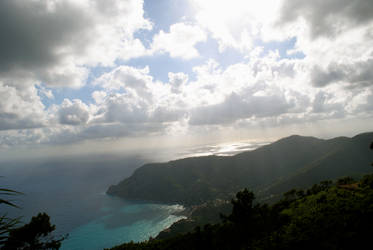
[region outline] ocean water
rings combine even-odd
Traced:
[[[94,156],[65,159],[50,159],[33,162],[16,162],[0,163],[1,186],[19,191],[25,194],[14,197],[13,201],[21,208],[0,207],[2,214],[6,213],[10,217],[22,217],[22,222],[28,222],[30,218],[40,212],[46,212],[51,218],[51,222],[57,226],[54,233],[56,237],[68,234],[68,237],[64,240],[61,248],[67,250],[104,249],[129,241],[143,241],[151,237],[155,237],[158,233],[184,217],[174,215],[184,209],[180,205],[153,204],[127,201],[119,198],[106,195],[105,192],[111,184],[115,184],[124,178],[131,175],[134,169],[142,165],[146,160],[136,157],[123,157]]]
[[[46,212],[51,218],[51,222],[56,225],[55,236],[69,235],[62,243],[62,249],[67,250],[101,249],[132,241],[137,242],[146,240],[150,237],[155,237],[158,233],[184,217],[175,215],[184,208],[178,205],[153,204],[127,201],[119,198],[106,195],[105,192],[110,185],[115,184],[132,174],[135,169],[148,162],[163,161],[191,156],[198,156],[214,154],[221,155],[231,155],[263,145],[264,143],[236,142],[229,144],[206,145],[190,148],[178,149],[171,153],[149,152],[150,157],[144,157],[144,152],[140,155],[125,155],[121,156],[107,155],[94,155],[54,158],[45,158],[36,160],[0,162],[0,187],[19,191],[24,194],[17,196],[12,199],[20,208],[19,209],[0,206],[0,215],[5,213],[10,217],[20,217],[23,222],[29,222],[30,218],[40,212]]]
[[[136,242],[145,241],[150,237],[154,237],[162,230],[169,227],[175,222],[184,217],[174,215],[174,213],[182,211],[184,207],[177,205],[170,205],[129,203],[109,198],[106,198],[108,202],[107,206],[103,207],[102,215],[95,219],[74,229],[69,233],[69,237],[63,242],[61,249],[66,250],[103,249],[126,242],[134,241]]]

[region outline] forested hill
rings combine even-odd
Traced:
[[[324,181],[319,184],[314,184],[309,190],[289,190],[282,199],[271,206],[254,202],[255,195],[246,189],[237,193],[236,198],[232,200],[232,206],[231,213],[222,217],[221,221],[213,225],[209,224],[197,227],[193,230],[177,234],[169,238],[153,239],[139,243],[128,243],[117,246],[111,250],[176,250],[224,249],[287,250],[312,250],[316,249],[329,250],[335,250],[368,249],[371,244],[371,236],[373,232],[373,174],[364,176],[358,183],[349,177],[340,179],[335,183],[328,181]]]
[[[264,197],[283,192],[293,187],[304,188],[325,179],[334,179],[349,175],[354,176],[371,172],[370,163],[373,159],[369,146],[373,138],[373,133],[363,133],[352,138],[342,137],[326,140],[311,137],[295,136],[287,137],[252,151],[248,151],[237,155],[228,157],[214,156],[198,157],[182,159],[165,163],[146,164],[135,171],[133,175],[108,189],[107,193],[129,199],[171,203],[179,203],[187,205],[198,204],[210,200],[221,198],[225,199],[232,197],[235,193],[243,188],[248,188]]]

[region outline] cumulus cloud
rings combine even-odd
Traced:
[[[7,85],[0,81],[0,130],[21,129],[31,128],[42,127],[47,125],[47,117],[44,111],[44,106],[40,99],[38,95],[38,91],[33,85],[17,87]]]
[[[3,0],[0,4],[0,108],[0,144],[13,145],[75,143],[83,140],[181,133],[187,134],[197,131],[209,132],[223,129],[273,127],[335,119],[371,117],[373,101],[372,87],[373,49],[373,30],[372,5],[370,0],[290,1],[190,0],[195,10],[194,19],[171,24],[169,30],[157,31],[146,49],[136,32],[151,29],[153,25],[144,17],[143,0],[52,0],[40,1]],[[170,68],[167,81],[162,82],[152,74],[149,66],[136,67],[125,65],[126,60],[146,55],[153,56],[159,53],[167,54],[170,58],[187,67],[185,72],[180,72],[180,67]],[[198,43],[210,42],[210,38],[216,39],[221,53],[228,48],[236,49],[244,59],[234,64],[221,66],[219,55],[199,65],[184,62],[200,56],[203,52],[197,49]],[[74,99],[68,96],[62,103],[54,103],[65,93],[63,87],[82,87],[86,82],[90,78],[92,85],[86,86],[92,99]],[[276,45],[287,47],[289,58],[282,58],[283,53],[275,50]],[[305,57],[299,58],[291,51],[303,53]],[[262,43],[263,47],[255,47],[257,43]]]
[[[100,65],[105,66],[112,65],[117,58],[126,59],[143,54],[145,50],[142,46],[140,41],[134,38],[133,33],[140,29],[151,29],[151,23],[143,17],[143,2],[139,0],[120,1],[116,0],[105,1],[97,0],[83,0],[79,1],[61,0],[33,1],[5,0],[0,2],[0,32],[2,38],[0,42],[0,77],[12,77],[23,75],[33,79],[37,82],[43,82],[50,86],[68,86],[79,87],[85,83],[90,66]]]
[[[272,39],[282,39],[286,37],[296,37],[297,41],[293,50],[302,52],[306,56],[302,62],[309,74],[310,84],[315,87],[324,87],[336,83],[348,89],[367,87],[371,86],[371,73],[373,49],[372,50],[373,37],[371,33],[373,29],[373,16],[370,14],[373,8],[373,2],[369,0],[363,0],[349,1],[345,0],[317,1],[307,1],[303,0],[289,1],[283,0],[276,23],[272,28],[277,28],[282,35],[278,36],[272,36]],[[271,33],[269,33],[268,37],[271,37]]]
[[[257,127],[264,126],[271,127],[340,118],[368,109],[371,101],[370,92],[364,95],[346,96],[343,88],[328,86],[321,91],[314,89],[303,81],[307,76],[300,64],[301,60],[280,59],[272,52],[265,56],[254,58],[248,62],[231,65],[225,69],[213,61],[209,61],[195,69],[195,80],[189,80],[187,75],[182,73],[170,73],[168,82],[155,81],[149,74],[148,69],[120,66],[106,73],[97,80],[97,88],[103,87],[93,93],[95,104],[88,105],[79,100],[66,100],[51,113],[56,113],[58,124],[37,130],[27,136],[23,133],[12,135],[18,138],[12,142],[22,143],[20,138],[37,141],[43,144],[62,144],[94,139],[113,138],[173,133],[193,133],[190,131],[210,131],[211,129]],[[8,142],[10,137],[3,136],[3,141]]]
[[[219,124],[231,123],[241,119],[250,118],[254,116],[257,117],[269,117],[279,115],[287,112],[292,106],[292,104],[287,102],[285,98],[277,95],[271,96],[250,96],[248,97],[244,95],[240,96],[233,92],[224,102],[204,107],[197,108],[192,111],[189,122],[192,125]]]
[[[221,52],[228,48],[234,48],[243,52],[247,52],[253,49],[255,39],[259,37],[264,24],[269,23],[276,17],[279,1],[264,0],[260,1],[230,0],[232,1],[220,0],[206,0],[202,1],[194,0],[190,0],[191,5],[196,9],[195,19],[199,25],[209,31],[212,37],[217,40]]]
[[[47,89],[46,87],[42,86],[40,86],[39,89],[39,95],[43,96],[49,99],[54,99],[54,95],[51,89]]]
[[[104,91],[95,91],[92,93],[92,97],[98,105],[99,104],[100,104],[104,102],[105,98],[107,95],[108,94]]]
[[[371,116],[373,111],[373,88],[365,88],[367,89],[363,89],[363,91],[358,91],[358,92],[355,90],[356,93],[352,96],[351,100],[348,105],[347,108],[351,114],[359,114],[365,116]]]
[[[48,112],[40,99],[40,95],[53,100],[53,93],[49,87],[71,87],[78,88],[85,84],[93,66],[113,66],[117,59],[125,60],[146,54],[146,50],[139,39],[134,38],[134,33],[143,29],[152,29],[152,24],[144,17],[143,0],[130,0],[126,1],[114,0],[107,1],[97,0],[81,0],[77,1],[65,0],[37,0],[33,1],[11,0],[0,1],[0,82],[4,97],[0,101],[3,102],[0,110],[2,129],[21,129],[45,126],[48,122]],[[84,104],[75,100],[71,103],[64,102],[57,114],[51,114],[51,116],[58,116],[61,123],[73,125],[84,124],[88,120]]]
[[[323,69],[318,66],[314,66],[311,76],[313,85],[317,87],[323,87],[329,84],[342,82],[346,84],[347,83],[350,88],[357,87],[365,87],[373,85],[373,60],[371,57],[369,60],[363,61],[354,62],[349,64],[343,63],[332,63],[325,69]]]
[[[102,91],[94,93],[96,97],[104,95],[106,98],[100,99],[100,103],[96,117],[94,122],[110,122],[133,123],[159,123],[175,121],[184,114],[176,111],[180,108],[169,106],[172,102],[170,95],[172,91],[170,86],[160,82],[156,82],[149,74],[149,68],[136,68],[128,66],[120,66],[98,78],[95,83],[107,90],[119,90],[124,93],[112,93],[108,95]],[[176,81],[181,81],[177,78],[183,78],[185,81],[186,75],[182,74],[176,74],[170,73],[171,78]]]
[[[64,99],[58,111],[59,122],[62,124],[71,125],[83,125],[87,123],[89,119],[89,110],[88,106],[78,99],[73,99],[75,100],[71,101],[68,99]]]
[[[316,94],[316,95],[313,102],[312,110],[314,113],[333,112],[338,112],[343,110],[344,109],[342,104],[340,103],[332,102],[333,98],[333,95],[321,91]]]
[[[128,94],[113,94],[106,99],[104,106],[102,106],[100,112],[104,113],[103,114],[103,120],[100,122],[111,122],[132,123],[143,123],[147,121],[148,113],[148,106],[147,102],[140,100],[142,99],[137,99]]]
[[[172,92],[177,93],[181,91],[182,86],[183,86],[187,83],[189,78],[188,75],[185,74],[181,72],[177,73],[169,72],[168,75],[170,85],[171,83]]]
[[[313,1],[303,0],[295,0],[291,1],[283,1],[283,4],[281,14],[281,22],[291,22],[301,17],[308,23],[310,24],[311,36],[315,38],[322,36],[331,37],[335,36],[349,29],[363,25],[369,24],[373,21],[373,17],[371,14],[373,10],[373,2],[370,0],[356,0],[352,1],[346,0],[330,0],[326,1],[318,0]]]
[[[126,88],[127,90],[130,89],[139,91],[147,89],[147,84],[153,81],[153,77],[149,75],[149,67],[139,68],[123,65],[116,68],[109,72],[104,74],[97,79],[94,84],[99,85],[106,89],[111,90],[118,90]]]
[[[152,46],[153,51],[166,52],[172,57],[176,57],[184,59],[191,59],[199,56],[199,52],[195,47],[196,44],[206,41],[207,37],[205,33],[200,27],[183,23],[177,23],[170,26],[170,31],[167,33],[162,30],[154,36]]]

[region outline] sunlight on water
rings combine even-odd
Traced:
[[[0,164],[1,169],[4,176],[2,183],[7,187],[23,192],[25,195],[18,197],[20,209],[9,208],[4,211],[12,217],[22,216],[24,223],[39,212],[46,212],[51,218],[51,222],[56,225],[55,236],[64,235],[68,233],[69,237],[63,242],[62,249],[99,249],[108,248],[121,243],[132,241],[143,241],[151,237],[155,237],[158,233],[184,217],[175,215],[184,209],[181,205],[171,205],[149,204],[139,202],[135,203],[106,195],[105,191],[110,186],[131,175],[132,171],[147,162],[159,161],[148,157],[143,158],[138,156],[128,157],[101,156],[93,157],[83,156],[69,159],[59,158],[33,162],[8,163]],[[264,142],[241,141],[239,142],[203,145],[178,149],[169,152],[163,157],[165,161],[193,156],[214,155],[229,156],[268,144]],[[153,153],[150,155],[162,155]]]
[[[186,150],[178,156],[182,158],[191,157],[196,157],[212,155],[225,156],[232,156],[236,154],[241,153],[245,151],[253,150],[259,147],[269,144],[270,142],[244,141],[236,142],[224,143],[213,145],[203,145],[191,148]]]

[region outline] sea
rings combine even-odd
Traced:
[[[267,143],[241,142],[237,143],[210,145],[203,145],[191,148],[184,148],[159,158],[160,154],[152,152],[129,155],[85,155],[66,157],[41,157],[40,159],[0,162],[0,184],[2,188],[9,188],[23,193],[10,198],[19,208],[0,206],[0,214],[5,214],[10,217],[19,217],[21,221],[25,223],[40,212],[45,212],[50,216],[52,224],[56,225],[56,229],[53,234],[56,238],[67,237],[62,243],[61,250],[91,250],[109,248],[127,242],[141,242],[157,236],[159,232],[169,227],[175,222],[184,218],[180,213],[185,208],[178,204],[159,204],[146,202],[130,201],[107,195],[106,191],[109,186],[117,183],[132,174],[135,169],[148,162],[170,160],[192,156],[199,156],[215,154],[228,156],[244,151],[254,149]],[[159,157],[153,159],[155,155]]]

